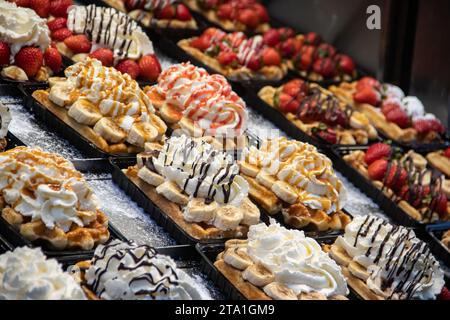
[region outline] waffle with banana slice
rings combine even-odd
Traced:
[[[352,145],[359,144],[366,144],[371,140],[377,139],[378,135],[377,130],[370,123],[368,118],[361,112],[350,109],[348,105],[338,100],[334,94],[317,84],[312,83],[308,84],[300,79],[295,79],[278,88],[270,86],[265,86],[258,92],[258,96],[270,106],[279,110],[290,121],[302,131],[311,136],[319,137],[332,144]],[[328,138],[331,134],[333,138]]]
[[[149,99],[139,87],[138,83],[130,78],[128,74],[123,74],[113,68],[103,67],[100,61],[92,58],[68,67],[65,71],[66,78],[51,78],[49,82],[50,88],[46,90],[35,90],[31,96],[58,118],[71,127],[103,151],[112,154],[119,154],[136,153],[142,151],[146,142],[157,142],[163,139],[167,128],[166,124],[157,116]]]
[[[250,187],[249,191],[250,197],[271,215],[282,213],[285,223],[295,228],[321,231],[334,230],[342,230],[351,220],[350,216],[341,211],[346,199],[346,192],[342,183],[337,177],[332,166],[331,160],[324,155],[319,153],[315,147],[309,144],[281,137],[277,139],[269,139],[263,142],[260,148],[250,147],[243,160],[239,162],[241,175],[246,179]]]
[[[99,208],[95,196],[80,172],[76,170],[71,162],[55,154],[45,152],[37,148],[17,147],[0,154],[2,161],[0,168],[0,175],[6,183],[2,184],[0,201],[1,215],[6,221],[19,231],[22,236],[31,241],[42,240],[57,250],[72,249],[90,250],[98,244],[104,243],[109,239],[108,218]]]
[[[137,159],[137,165],[124,170],[129,179],[141,189],[151,201],[192,237],[198,240],[222,238],[241,237],[246,235],[248,226],[259,222],[260,216],[259,210],[248,198],[248,183],[239,174],[239,167],[233,158],[229,155],[216,149],[204,139],[192,139],[184,135],[177,137],[173,136],[165,142],[163,146],[152,143],[147,143],[145,152],[138,154]]]

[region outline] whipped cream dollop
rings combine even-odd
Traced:
[[[40,249],[36,248],[21,247],[0,256],[0,300],[82,300],[86,299],[82,289],[76,281],[67,273],[63,272],[62,268],[55,259],[47,259]]]
[[[85,226],[95,220],[98,207],[97,199],[80,172],[76,170],[71,162],[55,154],[45,152],[38,148],[17,147],[0,154],[0,190],[7,205],[23,216],[30,217],[32,221],[41,220],[48,229],[60,228],[65,232],[69,231],[72,225]]]
[[[49,46],[51,41],[50,36],[50,32],[46,23],[46,19],[40,18],[33,9],[19,7],[14,3],[6,1],[0,1],[0,40],[9,44],[11,53],[10,56],[10,63],[14,63],[14,58],[16,54],[22,47],[29,46],[35,46],[40,48],[44,52]]]
[[[85,272],[85,278],[90,289],[102,299],[111,300],[176,300],[187,299],[199,300],[204,298],[196,283],[183,271],[179,269],[171,258],[157,253],[155,249],[146,245],[138,245],[132,242],[127,243],[115,240],[108,244],[98,246],[96,250],[89,269]]]
[[[294,140],[290,140],[284,137],[265,140],[259,149],[253,146],[246,152],[245,158],[245,162],[257,166],[260,170],[259,175],[268,175],[277,180],[285,182],[293,188],[297,194],[297,198],[292,203],[301,203],[312,209],[319,209],[324,211],[329,214],[342,209],[345,204],[346,198],[346,191],[344,186],[337,176],[332,166],[332,162],[329,158],[322,154],[312,145]],[[278,195],[279,190],[272,186],[272,191]]]
[[[396,99],[400,101],[405,97],[405,95],[402,89],[399,87],[392,84],[386,83],[384,83],[381,88],[381,92],[384,98],[387,99],[387,98]]]
[[[417,238],[413,230],[400,226],[394,226],[382,219],[371,215],[355,217],[351,223],[346,226],[344,235],[337,238],[336,244],[345,250],[354,261],[367,268],[370,275],[366,282],[369,288],[377,294],[389,299],[435,299],[444,285],[444,277],[438,261],[433,256],[427,244]]]
[[[180,109],[184,117],[192,120],[197,125],[208,133],[214,135],[240,135],[246,130],[248,115],[245,103],[232,89],[226,78],[219,74],[210,75],[202,68],[196,67],[188,62],[172,66],[162,72],[158,79],[158,83],[156,87],[157,92],[165,98],[166,102]]]
[[[98,45],[93,49],[103,46],[112,49],[114,53],[114,57],[116,62],[123,59],[131,59],[136,60],[145,55],[154,54],[152,42],[146,34],[136,22],[125,14],[113,8],[109,8],[92,5],[86,6],[71,6],[68,10],[68,16],[67,23],[68,27],[73,33],[89,35],[93,43]]]
[[[172,137],[166,141],[163,150],[159,152],[158,157],[152,157],[152,162],[156,171],[162,175],[168,180],[176,183],[178,187],[185,191],[185,193],[194,198],[201,198],[213,200],[220,204],[227,204],[238,207],[247,196],[249,188],[247,181],[239,175],[239,167],[231,155],[216,150],[208,143],[204,141],[196,141],[184,135],[177,137]]]
[[[269,226],[263,223],[251,226],[248,233],[248,240],[247,253],[253,261],[261,264],[274,274],[276,282],[284,284],[295,292],[296,296],[301,293],[317,292],[323,294],[328,297],[336,295],[348,295],[348,290],[346,281],[339,266],[321,248],[320,244],[315,240],[305,236],[304,231],[294,230],[289,230],[272,221]]]

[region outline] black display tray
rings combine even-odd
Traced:
[[[436,224],[426,226],[426,231],[430,239],[429,244],[432,251],[435,257],[444,262],[448,269],[450,266],[450,250],[441,242],[442,236],[445,231],[450,230],[450,222],[446,222],[448,223]]]
[[[25,107],[32,111],[40,121],[44,123],[50,131],[55,132],[67,140],[78,149],[84,153],[88,158],[107,158],[111,156],[122,157],[130,156],[133,154],[113,154],[103,151],[82,135],[76,130],[65,123],[40,103],[33,98],[32,94],[35,90],[42,89],[47,89],[49,85],[38,85],[28,86],[20,85],[19,87],[24,96]]]
[[[6,137],[7,141],[6,151],[7,150],[9,150],[19,146],[25,146],[25,144],[18,138],[10,132],[8,132]]]
[[[2,254],[13,249],[12,247],[6,239],[0,234],[0,254]]]

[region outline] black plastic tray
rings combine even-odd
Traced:
[[[10,132],[8,132],[6,137],[7,141],[6,151],[14,148],[18,146],[25,146],[25,144],[23,142]]]
[[[6,241],[0,233],[0,254],[2,254],[8,251],[12,250],[12,246]]]
[[[450,223],[445,223],[441,224],[428,225],[425,230],[430,238],[429,244],[432,251],[436,258],[444,262],[448,269],[450,266],[450,250],[441,242],[442,236],[444,232],[450,229]]]
[[[71,142],[74,146],[85,154],[88,158],[107,158],[111,156],[120,157],[128,157],[134,154],[113,154],[103,151],[82,135],[76,130],[65,123],[32,97],[32,93],[36,90],[41,89],[47,89],[49,85],[38,85],[28,86],[20,85],[19,87],[24,96],[25,107],[32,111],[40,121],[41,121],[47,126],[50,131],[58,133],[61,136]]]

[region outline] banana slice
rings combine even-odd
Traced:
[[[203,134],[203,129],[194,122],[191,120],[187,118],[181,118],[179,122],[178,123],[181,129],[189,135],[189,136],[194,137],[201,137]]]
[[[127,141],[131,144],[142,147],[144,147],[146,141],[153,141],[157,139],[158,135],[158,130],[154,126],[149,123],[143,122],[135,122],[132,126],[128,134]]]
[[[364,114],[357,111],[354,111],[350,119],[349,123],[352,128],[357,129],[363,129],[367,127],[370,123],[369,120]]]
[[[257,174],[256,179],[261,185],[262,185],[269,189],[271,189],[273,185],[277,180],[272,176],[263,171],[261,171]]]
[[[241,222],[244,225],[249,225],[247,226],[253,225],[259,223],[260,219],[260,212],[257,206],[247,197],[244,200],[241,204],[240,208],[242,209],[244,216]]]
[[[53,85],[50,89],[49,96],[49,98],[51,101],[59,106],[63,107],[70,104],[72,100],[72,96],[71,94],[74,88],[72,86],[69,82],[65,81],[66,82],[58,82]]]
[[[124,130],[119,127],[112,119],[107,117],[103,117],[96,123],[93,129],[94,131],[100,135],[106,140],[111,143],[117,143],[121,142],[126,138],[126,134]]]
[[[12,65],[2,69],[1,74],[2,77],[20,81],[27,81],[28,79],[28,77],[23,69],[19,67]]]
[[[34,77],[35,80],[39,82],[42,82],[47,81],[50,75],[49,70],[51,70],[43,66],[41,66],[41,67],[38,71]]]
[[[352,260],[348,255],[345,250],[341,247],[335,244],[331,246],[331,250],[329,251],[329,255],[340,265],[344,266],[348,266]]]
[[[266,268],[262,265],[258,263],[257,263],[248,267],[248,268],[243,271],[242,275],[243,279],[247,280],[248,281],[254,285],[258,287],[263,287],[276,280],[273,274]]]
[[[174,183],[170,181],[166,181],[158,186],[156,189],[157,193],[162,195],[170,201],[171,201],[180,205],[187,205],[189,201],[189,198],[185,195],[183,194],[181,189]]]
[[[223,259],[226,263],[239,270],[244,270],[246,269],[253,264],[253,262],[247,253],[247,249],[242,247],[235,247],[237,248],[233,248],[226,250],[223,256]]]
[[[213,224],[216,227],[221,230],[232,230],[238,227],[244,216],[242,210],[233,206],[227,205],[221,207],[217,210],[215,218]]]
[[[232,239],[225,242],[225,249],[240,247],[247,247],[248,243],[248,240],[240,239]]]
[[[102,114],[99,112],[98,108],[89,101],[85,99],[79,99],[68,109],[68,115],[80,124],[84,124],[90,126],[94,125],[102,118]]]
[[[246,175],[254,178],[258,175],[259,169],[257,166],[255,166],[243,161],[241,161],[239,162],[240,170],[241,172]]]
[[[167,126],[157,115],[153,114],[149,114],[149,117],[151,122],[157,130],[159,135],[157,136],[162,136],[167,130]]]
[[[0,138],[2,138],[6,137],[10,123],[12,119],[11,114],[9,108],[0,102]]]
[[[61,82],[63,82],[67,80],[66,78],[62,77],[51,77],[48,79],[49,87],[53,87],[56,83]]]
[[[214,220],[215,214],[216,209],[217,211],[218,206],[217,202],[214,201],[208,204],[205,203],[204,199],[196,198],[192,198],[184,209],[183,214],[185,220],[189,222],[209,222]]]
[[[138,21],[145,26],[150,26],[152,19],[153,15],[150,12],[141,10],[142,9],[135,9],[137,10],[130,11],[128,14],[129,16]],[[123,6],[124,8],[124,5],[122,1],[118,1],[121,5],[120,4],[121,8]],[[127,11],[125,8],[121,11],[125,12]]]
[[[368,138],[372,140],[376,139],[378,136],[378,132],[376,128],[372,125],[370,124],[366,129],[368,134]]]
[[[275,300],[297,300],[297,297],[293,290],[289,288],[283,284],[276,282],[272,282],[264,287],[263,290],[266,294]]]
[[[65,44],[64,42],[57,42],[56,45],[56,47],[61,54],[69,58],[71,58],[74,54]]]
[[[159,110],[160,115],[164,121],[170,124],[173,124],[178,122],[183,118],[182,113],[177,110],[172,106],[166,103],[164,103]]]
[[[152,142],[146,142],[144,146],[146,152],[147,151],[160,151],[164,148],[163,147],[161,144]]]
[[[153,186],[157,186],[161,185],[165,181],[164,177],[150,170],[146,167],[144,165],[138,172],[137,176],[147,183]]]
[[[287,183],[283,181],[278,181],[273,184],[271,189],[277,196],[277,197],[290,204],[292,204],[296,203],[298,196],[295,190],[292,186]]]
[[[76,54],[71,57],[71,59],[75,62],[81,62],[85,61],[88,56],[88,54],[84,53],[78,53],[80,54]]]
[[[365,281],[369,278],[370,275],[366,268],[365,268],[358,263],[354,261],[353,261],[348,265],[348,269],[352,275],[356,277]]]

